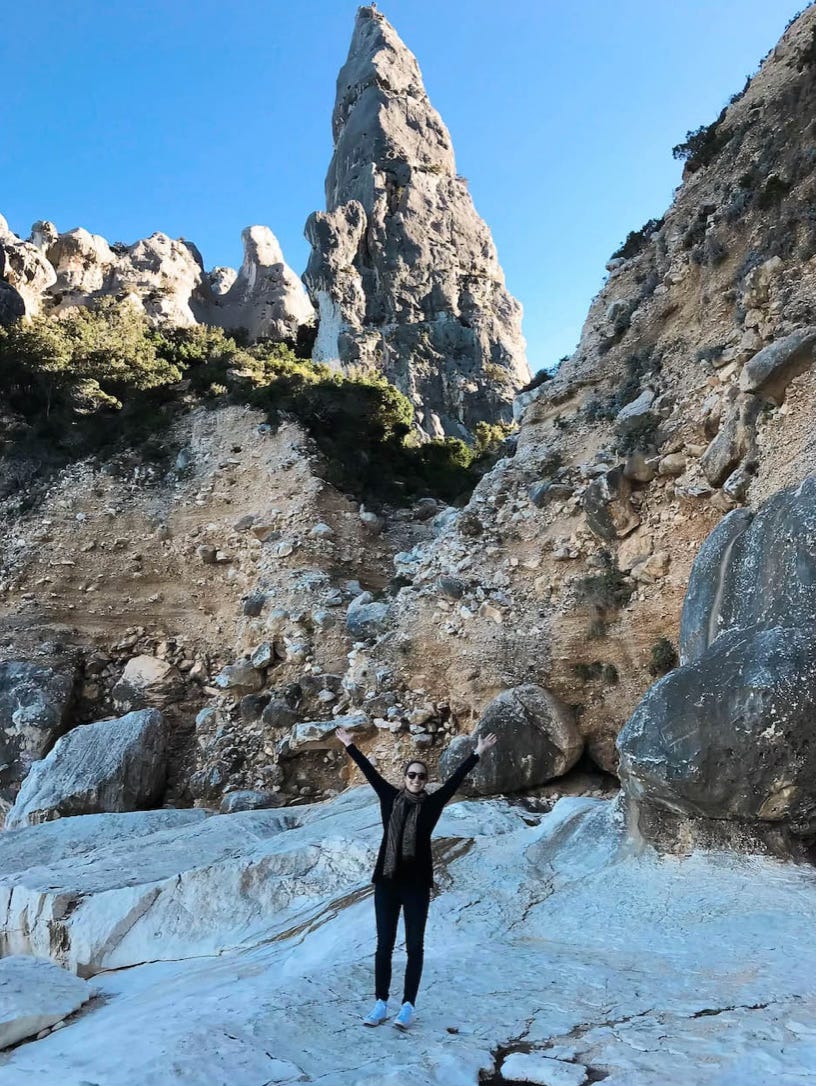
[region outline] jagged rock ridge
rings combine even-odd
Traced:
[[[473,207],[465,179],[457,175],[450,134],[426,95],[417,61],[382,14],[372,6],[359,8],[348,58],[338,77],[333,123],[334,153],[326,179],[327,210],[310,216],[305,230],[313,251],[304,277],[320,317],[314,359],[345,367],[355,365],[380,371],[416,403],[420,424],[429,434],[465,434],[477,422],[507,414],[513,393],[529,379],[519,305],[507,291],[490,232]]]
[[[52,222],[36,221],[27,241],[17,237],[0,216],[0,323],[26,315],[57,313],[69,308],[86,306],[103,297],[127,298],[155,322],[187,327],[198,323],[216,325],[230,331],[245,330],[251,339],[296,340],[299,328],[313,323],[314,313],[301,281],[284,260],[279,243],[267,226],[253,226],[243,230],[244,260],[239,272],[220,267],[207,274],[199,251],[192,243],[158,232],[131,245],[109,244],[104,238],[79,227],[60,234]]]

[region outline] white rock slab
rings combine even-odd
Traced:
[[[535,1086],[584,1086],[587,1080],[585,1067],[536,1054],[517,1052],[509,1055],[503,1062],[501,1068],[502,1077],[507,1080],[520,1080]]]
[[[293,728],[288,740],[289,751],[308,749],[321,749],[325,747],[336,747],[337,743],[335,736],[336,729],[341,726],[357,737],[373,729],[372,722],[365,712],[360,711],[344,716],[340,716],[328,721],[306,721],[298,724]]]
[[[92,990],[86,982],[46,960],[22,956],[11,956],[0,959],[0,1049],[6,1048],[51,1026],[74,1012],[91,998]]]
[[[332,825],[325,806],[250,811],[206,817],[205,812],[136,812],[120,816],[116,839],[109,840],[110,815],[61,820],[0,835],[0,916],[7,916],[7,928],[0,945],[7,952],[50,956],[83,976],[147,961],[212,954],[265,937],[271,917],[295,923],[302,910],[359,886],[373,867],[378,821],[368,799],[359,793],[345,796],[334,811],[346,815],[347,828]],[[96,818],[96,835],[79,833],[76,822],[89,823]]]
[[[162,960],[97,975],[94,982],[103,998],[66,1028],[0,1056],[0,1086],[262,1086],[267,1083],[320,1082],[321,1086],[477,1086],[481,1073],[495,1074],[501,1054],[527,1048],[529,1056],[586,1069],[586,1079],[606,1086],[799,1086],[811,1081],[816,1066],[816,873],[810,868],[730,854],[661,858],[627,840],[621,814],[608,802],[574,798],[539,816],[498,799],[450,805],[438,826],[438,892],[431,904],[417,1023],[405,1037],[388,1024],[375,1031],[360,1026],[372,1002],[374,919],[368,866],[362,863],[355,881],[341,844],[363,843],[371,860],[380,831],[376,801],[367,787],[344,793],[337,801],[295,810],[301,825],[263,837],[246,815],[272,817],[280,810],[204,818],[236,826],[234,835],[214,833],[235,863],[301,836],[299,848],[327,846],[321,873],[292,907],[263,896],[263,910],[238,932],[246,937],[230,950],[233,934],[206,932],[207,924],[228,927],[229,907],[248,913],[228,866],[220,883],[216,863],[207,868],[207,892],[184,900],[205,911],[184,941],[171,927],[183,912],[152,917],[151,910],[135,918],[142,949],[163,950],[158,932],[167,927],[173,949],[186,947],[184,960]],[[101,841],[84,854],[76,837],[62,868],[47,847],[28,845],[43,895],[57,894],[68,872],[89,866],[84,886],[100,917],[112,891],[126,885],[126,844],[139,834],[115,831],[117,844],[105,863]],[[154,853],[170,852],[166,872],[194,839],[154,825]],[[18,840],[14,855],[20,863],[26,838],[33,842],[59,822],[0,836]],[[396,950],[392,996],[399,998],[405,952],[399,941]],[[86,936],[65,916],[63,937],[70,944]],[[114,944],[133,914],[119,912]],[[266,874],[248,865],[250,885],[257,886]]]

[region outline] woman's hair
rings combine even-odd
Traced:
[[[426,778],[428,775],[428,766],[422,759],[410,759],[404,766],[402,776],[406,775],[411,766],[416,765],[422,766],[426,774]]]

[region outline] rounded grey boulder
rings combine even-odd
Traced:
[[[809,476],[800,484],[780,491],[769,498],[754,516],[749,510],[734,510],[725,517],[704,542],[693,565],[683,609],[680,641],[682,662],[697,660],[725,630],[758,626],[812,628],[816,618],[816,476]]]
[[[785,822],[795,833],[816,833],[816,743],[812,742],[812,724],[816,710],[816,641],[811,630],[779,627],[732,630],[720,635],[701,659],[673,671],[651,687],[618,737],[621,779],[630,798],[682,815],[749,822]]]
[[[545,688],[532,684],[525,684],[502,692],[486,708],[472,735],[455,738],[441,757],[439,769],[441,777],[447,777],[475,746],[476,737],[494,732],[499,741],[480,761],[476,768],[465,780],[462,790],[468,794],[487,795],[518,791],[537,786],[565,774],[580,758],[584,745],[570,709]]]
[[[6,820],[5,828],[10,829],[76,815],[102,812],[133,811],[159,805],[164,790],[167,765],[167,727],[165,719],[158,710],[149,709],[128,713],[124,717],[77,726],[59,739],[47,756],[34,763]]]
[[[352,601],[348,608],[346,618],[346,628],[349,635],[357,640],[373,639],[385,630],[389,616],[389,605],[384,602],[374,601],[373,595],[369,592],[363,592]]]

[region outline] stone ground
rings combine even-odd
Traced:
[[[321,842],[318,865],[336,870],[333,892],[305,897],[308,876],[294,863],[291,900],[261,928],[241,922],[218,944],[218,933],[255,892],[250,877],[238,886],[230,876],[218,895],[218,864],[209,864],[196,905],[188,892],[179,895],[178,912],[195,907],[191,930],[211,929],[209,938],[181,938],[184,921],[164,903],[155,916],[126,900],[116,916],[116,866],[99,859],[78,912],[90,905],[137,964],[98,973],[92,980],[96,998],[55,1033],[0,1055],[0,1086],[222,1086],[270,1086],[274,1083],[322,1083],[328,1086],[475,1086],[480,1083],[527,1082],[556,1086],[604,1081],[609,1086],[772,1086],[801,1086],[816,1079],[816,875],[812,869],[756,857],[711,853],[663,859],[631,842],[616,801],[565,798],[547,815],[502,801],[462,802],[448,808],[439,827],[440,891],[432,906],[418,1019],[411,1033],[361,1027],[370,1000],[374,934],[370,889],[361,871],[378,833],[369,791],[360,788],[329,804],[299,810],[304,824],[274,837],[273,853],[290,834],[295,856]],[[40,862],[26,881],[41,881],[42,903],[66,890],[71,856],[52,866],[36,835],[49,827],[31,827],[4,835],[22,861],[27,841]],[[227,815],[205,820],[232,833],[228,860],[241,863],[242,847]],[[86,871],[94,868],[87,832],[76,849]],[[150,961],[161,953],[163,927],[176,929],[166,946],[176,960]],[[252,864],[258,864],[257,837],[249,834]],[[350,836],[365,846],[348,856]],[[398,947],[394,975],[401,980],[402,957]],[[72,941],[71,915],[65,920],[66,942]],[[88,914],[73,934],[81,942]]]

